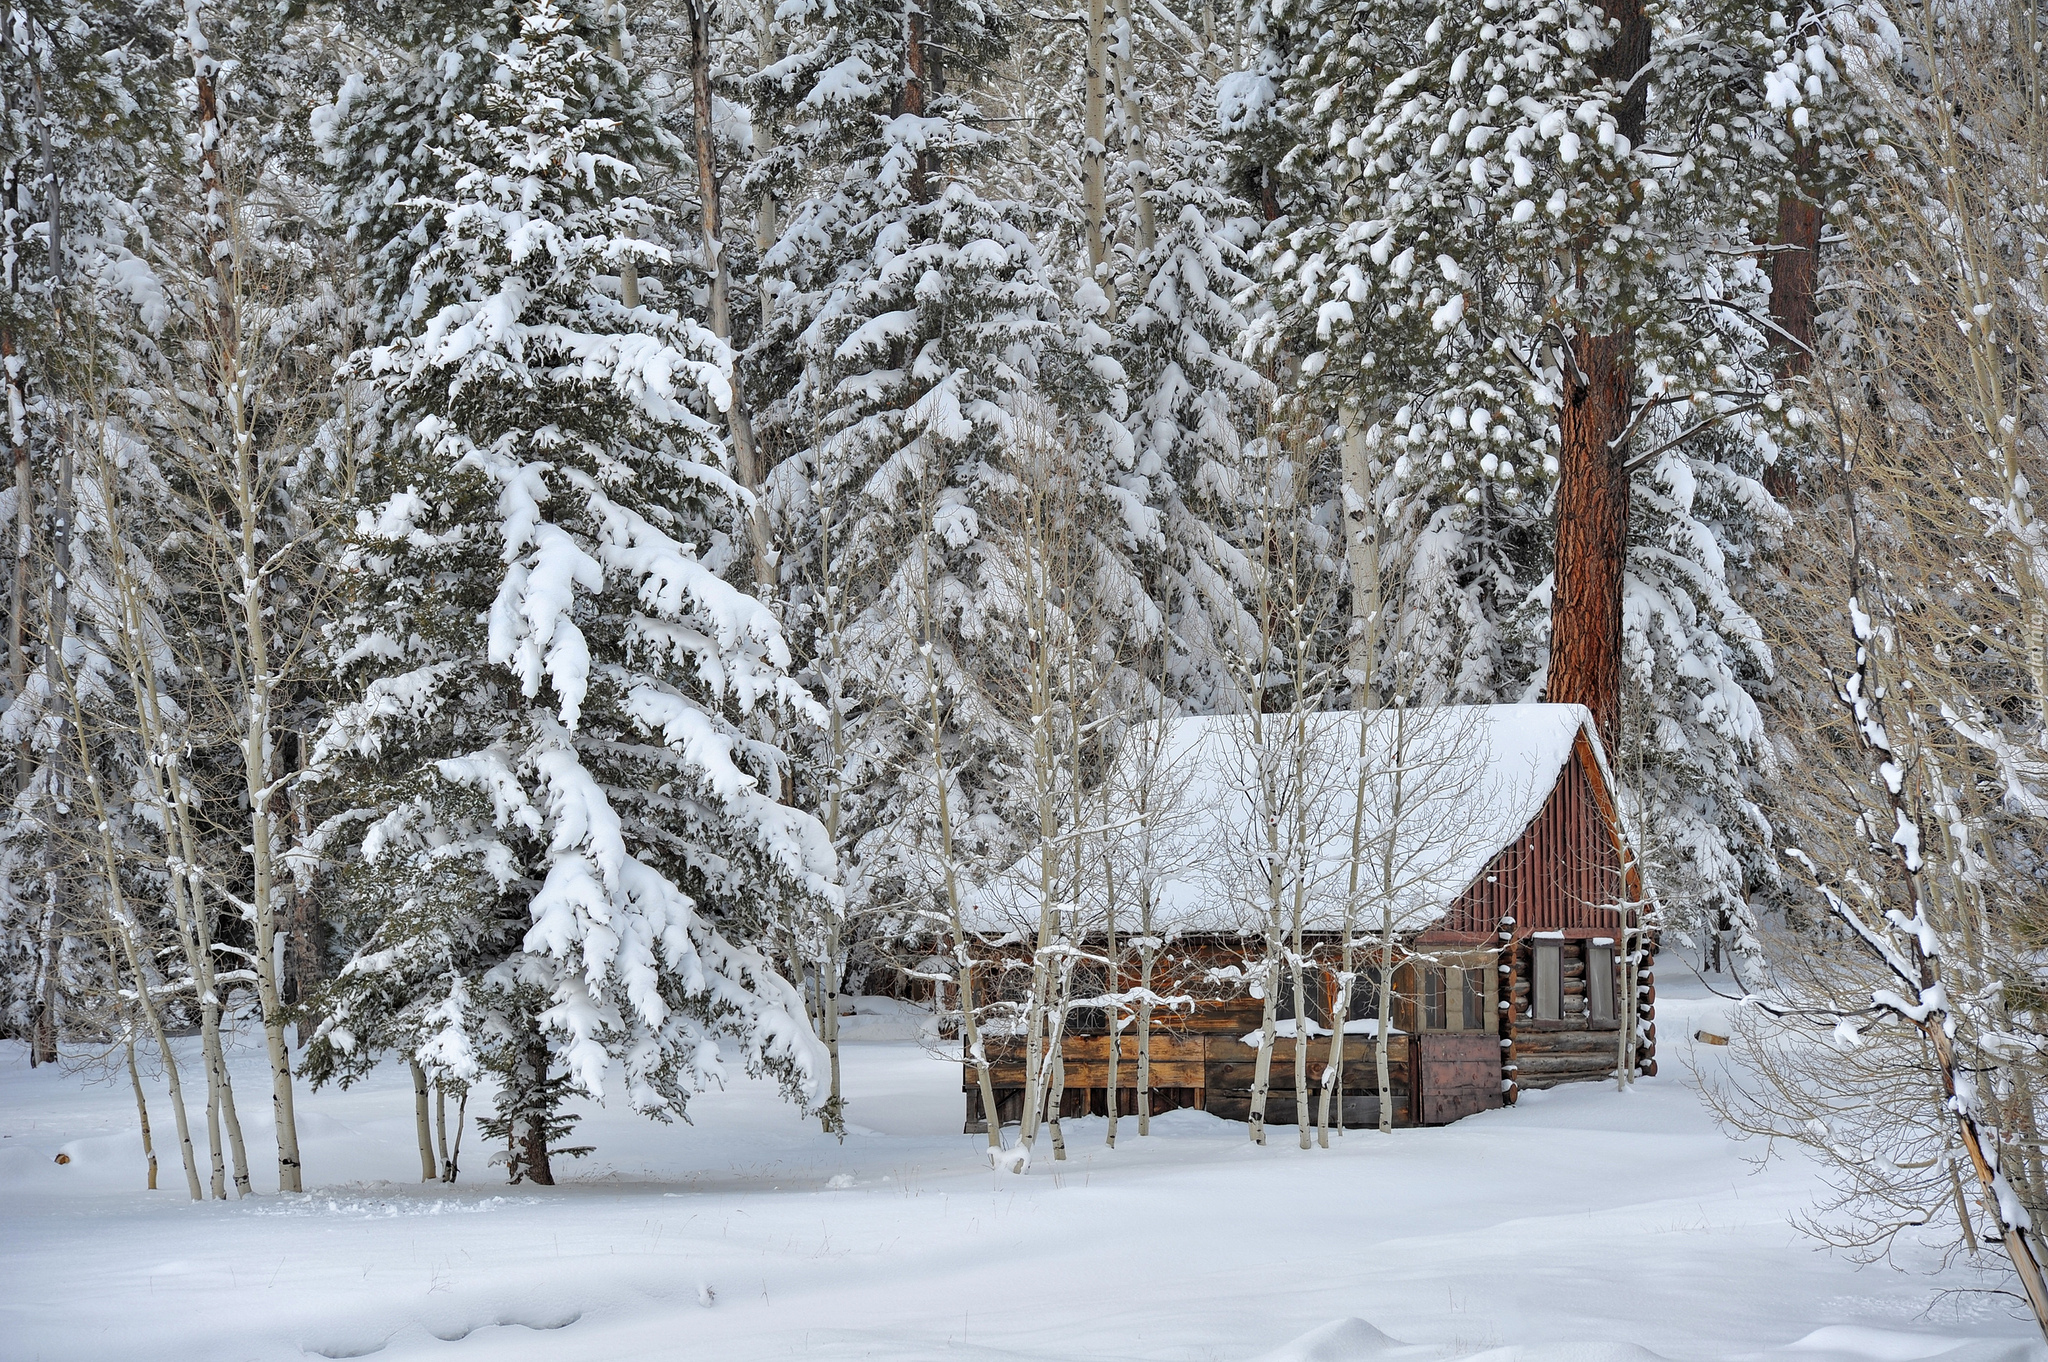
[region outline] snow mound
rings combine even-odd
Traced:
[[[1943,1362],[2029,1362],[2043,1355],[2038,1346],[2030,1342],[1982,1340],[1966,1341],[1950,1336],[1907,1332],[1869,1326],[1835,1325],[1822,1327],[1783,1347],[1782,1352],[1796,1355],[1799,1362],[1916,1362],[1936,1358]]]
[[[1362,1319],[1351,1317],[1332,1321],[1306,1333],[1259,1358],[1256,1362],[1361,1362],[1384,1357],[1396,1349],[1406,1350],[1409,1346],[1391,1337]]]

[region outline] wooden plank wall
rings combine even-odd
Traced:
[[[1153,1112],[1193,1107],[1232,1120],[1249,1120],[1258,1050],[1241,1039],[1259,1025],[1257,1000],[1235,1000],[1249,1003],[1252,1014],[1248,1025],[1240,1014],[1226,1027],[1217,1025],[1223,1014],[1242,1011],[1228,1003],[1202,1008],[1192,1026],[1155,1030],[1151,1048]],[[1107,1115],[1107,1036],[1066,1038],[1063,1116]],[[1343,1124],[1354,1127],[1377,1125],[1379,1119],[1375,1046],[1371,1037],[1347,1036],[1342,1057]],[[998,1108],[1006,1122],[1020,1118],[1025,1078],[1021,1041],[988,1042]],[[1295,1124],[1294,1042],[1285,1036],[1274,1046],[1266,1116],[1270,1125]],[[1391,1036],[1388,1053],[1395,1125],[1410,1125],[1411,1062],[1408,1036]],[[1118,1081],[1121,1113],[1136,1113],[1137,1044],[1128,1034],[1120,1040]],[[984,1132],[976,1069],[964,1061],[961,1069],[969,1132]],[[1311,1121],[1316,1088],[1329,1057],[1330,1037],[1320,1036],[1310,1041]]]

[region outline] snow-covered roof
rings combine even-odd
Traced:
[[[1391,911],[1397,930],[1414,931],[1437,919],[1539,813],[1583,733],[1604,777],[1605,759],[1589,712],[1579,705],[1521,704],[1313,714],[1298,720],[1286,715],[1192,717],[1141,727],[1126,740],[1098,809],[1106,854],[1089,854],[1077,886],[1068,850],[1060,859],[1052,898],[1080,912],[1083,932],[1099,932],[1113,894],[1119,935],[1140,932],[1141,888],[1150,882],[1151,933],[1262,931],[1276,879],[1288,921],[1299,895],[1307,929],[1336,930],[1349,910],[1359,931],[1377,930]],[[978,931],[1035,934],[1042,895],[1037,855],[1032,854],[971,895],[968,925]]]

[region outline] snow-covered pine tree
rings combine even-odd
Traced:
[[[1199,713],[1229,709],[1234,701],[1227,659],[1254,576],[1240,544],[1247,485],[1244,463],[1245,444],[1270,407],[1273,385],[1235,353],[1250,320],[1242,300],[1253,293],[1245,250],[1258,234],[1253,205],[1230,190],[1231,168],[1217,120],[1217,89],[1194,32],[1177,16],[1144,14],[1127,3],[1118,7],[1112,51],[1118,94],[1114,172],[1120,309],[1115,325],[1131,403],[1132,467],[1118,482],[1121,493],[1153,519],[1135,539],[1173,658],[1164,675],[1177,705]]]
[[[660,279],[671,258],[637,231],[649,220],[633,158],[662,153],[651,132],[602,112],[631,104],[620,66],[603,60],[553,2],[525,7],[517,37],[475,59],[498,74],[437,142],[449,168],[438,191],[413,197],[409,279],[391,276],[413,321],[360,360],[383,390],[393,437],[343,570],[355,580],[355,608],[336,635],[336,664],[361,682],[360,698],[336,712],[319,749],[357,808],[328,822],[329,848],[349,861],[345,915],[361,943],[329,994],[314,1057],[317,1072],[350,1075],[377,1045],[399,1046],[431,1071],[464,1081],[495,1071],[512,1175],[547,1182],[566,1093],[623,1094],[633,1108],[667,1119],[724,1069],[716,1041],[735,1039],[747,1065],[808,1096],[818,1061],[798,995],[752,944],[782,899],[835,894],[832,854],[815,819],[775,801],[784,758],[739,727],[763,706],[802,721],[816,709],[786,674],[787,650],[769,609],[722,579],[739,499],[707,412],[724,399],[729,354],[704,327],[672,311]],[[641,270],[642,305],[628,309],[617,295],[618,264],[631,254]]]
[[[913,711],[929,598],[946,689],[956,850],[967,864],[1007,864],[1028,821],[1014,778],[1023,741],[1001,695],[1016,689],[1021,607],[1003,590],[994,527],[1015,495],[1007,449],[1064,336],[1050,273],[1026,230],[1028,207],[980,195],[975,176],[998,148],[959,84],[1002,51],[1004,22],[994,10],[973,4],[932,9],[902,0],[862,0],[784,9],[790,52],[756,82],[785,110],[789,150],[805,163],[807,193],[787,206],[783,232],[763,263],[782,283],[775,324],[800,347],[806,368],[781,407],[791,453],[770,478],[784,539],[790,628],[810,637],[829,625],[837,639],[809,648],[811,668],[838,668],[825,687],[846,698],[838,754],[821,754],[807,770],[829,770],[844,792],[840,838],[864,909],[932,890],[930,755]],[[1065,376],[1089,380],[1085,363],[1067,366]]]

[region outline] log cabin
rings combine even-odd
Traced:
[[[1439,1125],[1514,1102],[1520,1091],[1613,1077],[1621,1065],[1655,1075],[1653,914],[1617,811],[1611,773],[1589,712],[1577,705],[1520,704],[1311,715],[1173,719],[1126,742],[1105,785],[1105,825],[1115,829],[1100,872],[1038,866],[1031,856],[975,896],[969,922],[978,966],[976,996],[1001,1121],[1020,1120],[1026,1093],[1020,1021],[1035,942],[1049,923],[1070,967],[1058,1061],[1045,1064],[1060,1116],[1194,1107],[1234,1121],[1250,1118],[1268,964],[1279,951],[1305,960],[1298,982],[1282,967],[1266,1123],[1295,1123],[1295,1029],[1307,1031],[1312,1081],[1337,1057],[1334,1123],[1379,1124],[1378,1048],[1384,1026],[1394,1125]],[[976,1069],[962,1053],[967,1130],[986,1131]]]

